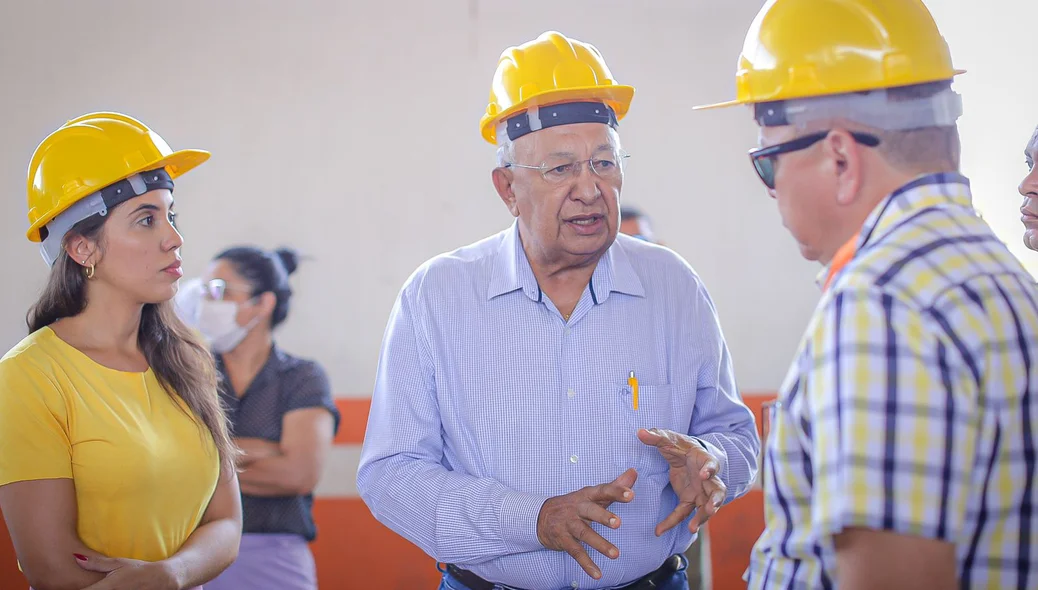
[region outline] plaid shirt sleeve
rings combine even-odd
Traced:
[[[950,322],[943,314],[969,314],[970,302],[946,301],[942,309],[918,310],[913,305],[873,286],[833,293],[810,336],[814,349],[806,351],[803,361],[805,429],[813,455],[814,489],[811,506],[812,524],[821,535],[834,536],[847,527],[862,527],[952,541],[963,533],[975,452],[982,423],[977,407],[978,384],[971,369],[973,354],[949,328],[965,320],[971,328],[982,329],[968,318],[959,317]]]

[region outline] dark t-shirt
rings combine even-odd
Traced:
[[[284,414],[294,410],[316,407],[326,408],[334,416],[334,432],[339,428],[340,416],[332,397],[328,378],[324,370],[315,362],[290,356],[274,345],[267,361],[240,399],[233,391],[222,358],[217,354],[217,366],[221,375],[220,396],[227,409],[232,434],[236,437],[258,438],[280,443]],[[312,514],[313,494],[301,496],[261,497],[242,494],[243,533],[260,533],[299,534],[309,541],[317,536]]]

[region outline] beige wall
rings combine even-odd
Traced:
[[[1038,3],[1013,0],[987,0],[980,2],[965,0],[926,0],[947,40],[958,67],[968,71],[956,81],[956,89],[963,95],[964,113],[959,125],[963,143],[963,165],[965,173],[971,178],[977,208],[1033,275],[1038,273],[1038,254],[1023,247],[1019,208],[1022,200],[1016,189],[1026,172],[1023,151],[1038,121]]]
[[[198,274],[215,251],[235,242],[296,246],[312,256],[296,274],[294,309],[279,338],[286,349],[318,359],[330,370],[335,390],[342,395],[368,395],[386,317],[400,285],[422,260],[499,230],[511,221],[489,183],[494,150],[478,136],[477,122],[486,104],[488,85],[501,50],[552,28],[598,45],[619,80],[638,87],[631,113],[620,127],[625,148],[633,154],[623,198],[650,211],[660,235],[701,273],[715,298],[743,389],[768,391],[778,386],[817,295],[812,280],[816,267],[802,261],[746,161],[745,151],[755,143],[755,128],[744,110],[692,113],[687,107],[731,95],[735,58],[759,1],[499,1],[473,0],[358,2],[188,0],[176,3],[126,0],[6,2],[0,7],[0,111],[5,114],[0,151],[0,236],[6,281],[0,295],[0,348],[7,348],[24,335],[23,315],[45,278],[46,266],[25,236],[25,166],[39,139],[69,118],[93,110],[118,109],[147,121],[174,147],[201,147],[214,152],[211,161],[177,183],[186,273]],[[1037,118],[1032,56],[1022,20],[993,15],[966,0],[933,0],[935,13],[970,73],[959,88],[966,93],[966,171],[973,174],[982,210],[1012,245],[1020,242],[1013,187],[1023,171],[1021,150]]]

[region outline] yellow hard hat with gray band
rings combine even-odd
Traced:
[[[27,178],[28,240],[41,243],[41,252],[47,264],[52,265],[61,251],[64,235],[73,225],[93,215],[106,215],[109,209],[130,198],[158,188],[172,189],[174,179],[209,159],[209,152],[200,150],[173,151],[161,137],[138,120],[123,114],[111,112],[98,112],[84,115],[69,121],[44,139],[35,150],[29,165]]]
[[[514,139],[526,133],[555,125],[585,122],[601,122],[614,127],[628,112],[634,93],[634,87],[617,84],[598,49],[591,45],[549,30],[530,42],[506,49],[501,56],[493,79],[488,107],[480,122],[481,135],[491,144],[498,144],[498,128],[507,129],[509,138]]]
[[[736,72],[736,99],[726,102],[695,107],[701,109],[764,103],[877,90],[949,80],[964,71],[953,68],[949,49],[930,13],[921,0],[769,0],[758,13],[747,33]]]

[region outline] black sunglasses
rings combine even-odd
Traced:
[[[794,139],[787,142],[761,148],[750,150],[749,156],[757,174],[767,188],[775,189],[775,165],[778,155],[802,150],[809,147],[828,136],[831,130],[826,130]],[[859,132],[851,132],[851,136],[856,142],[869,147],[877,147],[880,142],[879,138],[873,135]]]

